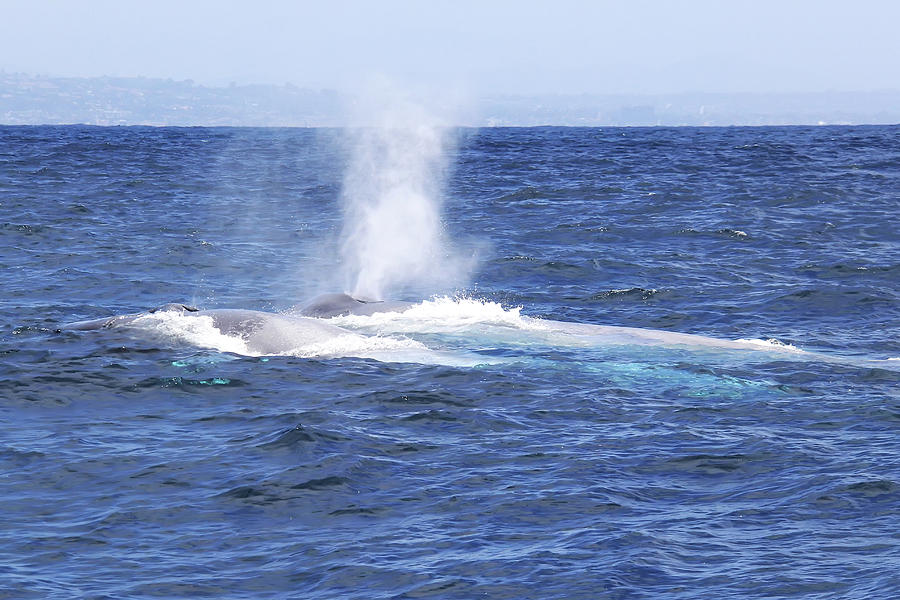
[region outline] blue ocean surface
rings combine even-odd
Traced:
[[[350,138],[344,130],[42,126],[0,129],[0,598],[22,598],[591,598],[897,598],[900,589],[900,127],[662,128],[546,128],[459,130],[443,150],[441,234],[470,267],[456,287],[402,287],[393,292],[414,305],[408,312],[321,319],[348,334],[276,354],[249,351],[202,320],[155,312],[142,327],[64,330],[67,322],[133,313],[171,302],[286,314],[318,293],[340,290]]]

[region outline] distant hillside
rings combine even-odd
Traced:
[[[0,124],[58,124],[79,123],[101,125],[132,125],[137,124],[162,126],[193,125],[226,126],[314,126],[337,125],[342,114],[338,93],[331,91],[316,91],[289,86],[253,86],[207,87],[185,81],[139,78],[52,78],[0,73]]]
[[[185,126],[340,126],[346,124],[346,108],[354,99],[334,91],[304,89],[289,85],[233,85],[226,87],[207,87],[192,82],[142,78],[53,78],[0,72],[0,124],[67,124]],[[582,126],[708,126],[817,124],[900,124],[900,91],[875,92],[834,92],[810,94],[741,94],[591,95],[491,96],[476,100],[474,116],[459,125],[482,126],[524,126],[547,125]]]
[[[733,126],[848,124],[900,124],[900,90],[868,93],[845,92],[794,94],[738,94],[688,93],[665,95],[589,95],[504,96],[485,99],[481,104],[481,111],[487,123],[495,125],[537,125],[546,124],[598,126]]]

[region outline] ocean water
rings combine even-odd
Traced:
[[[90,331],[61,330],[66,322],[141,311],[168,302],[284,313],[320,292],[333,291],[341,269],[342,191],[351,154],[341,130],[64,127],[0,127],[0,597],[9,598],[653,598],[896,598],[900,587],[900,127],[482,129],[458,131],[447,150],[441,232],[472,269],[455,287],[397,289],[398,298],[418,303],[408,312],[329,319],[349,333],[342,339],[267,356],[243,350],[239,339],[188,326],[175,314],[150,316],[151,325]]]

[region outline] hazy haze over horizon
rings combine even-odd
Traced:
[[[667,94],[683,92],[769,93],[900,89],[900,45],[893,29],[900,20],[900,5],[884,1],[841,2],[707,1],[676,3],[646,1],[624,3],[563,1],[551,3],[497,1],[492,3],[396,0],[374,3],[339,0],[328,5],[266,1],[250,4],[202,1],[181,4],[170,0],[143,5],[95,0],[87,2],[0,3],[0,70],[66,77],[138,76],[193,80],[205,85],[290,83],[302,87],[351,91],[361,82],[377,74],[411,87],[464,90],[470,94]]]

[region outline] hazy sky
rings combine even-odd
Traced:
[[[289,82],[302,87],[348,89],[375,73],[403,83],[439,87],[462,87],[473,93],[603,93],[868,91],[900,88],[900,1],[853,0],[587,1],[350,0],[233,2],[196,0],[133,2],[124,0],[38,1],[0,0],[0,70],[59,76],[141,76],[192,80],[209,85]]]

